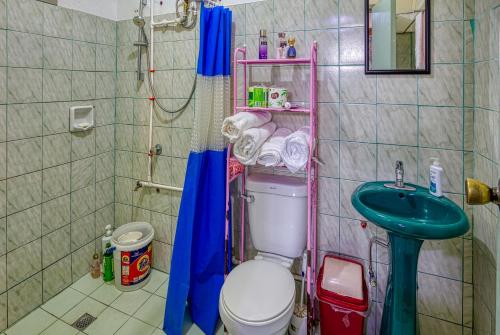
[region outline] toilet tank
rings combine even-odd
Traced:
[[[304,178],[263,174],[253,174],[248,177],[246,186],[247,194],[251,198],[248,202],[248,214],[251,237],[254,245],[258,251],[275,254],[291,258],[295,258],[301,256],[306,246],[307,232],[307,184]]]

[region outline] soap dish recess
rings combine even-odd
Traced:
[[[76,106],[70,107],[70,131],[75,132],[86,131],[91,129],[95,127],[94,118],[94,106],[89,105],[87,106]]]

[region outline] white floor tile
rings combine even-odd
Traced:
[[[79,333],[79,331],[78,330],[59,320],[58,320],[43,332],[39,335],[75,335]]]
[[[104,284],[104,283],[101,277],[96,279],[93,279],[90,274],[87,274],[72,285],[70,286],[73,288],[87,295],[89,295],[98,288],[102,285]]]
[[[119,291],[113,284],[110,284],[106,283],[102,285],[89,296],[93,298],[95,298],[94,299],[103,303],[109,306],[112,302],[118,298],[122,293],[123,292]]]
[[[105,335],[114,334],[117,330],[121,328],[130,317],[124,313],[121,312],[110,307],[107,307],[99,316],[84,332],[89,335]]]
[[[158,328],[151,334],[154,335],[166,335],[166,334],[162,329],[158,329]]]
[[[158,296],[152,295],[139,309],[134,315],[134,317],[151,325],[155,327],[161,327],[163,323],[165,307],[166,300]]]
[[[162,272],[157,270],[152,270],[151,274],[149,275],[151,276],[150,280],[147,285],[144,286],[143,289],[144,290],[151,293],[155,293],[165,281],[169,278],[168,274]]]
[[[39,308],[38,308],[22,319],[12,327],[5,331],[6,335],[37,335],[39,334],[57,320],[56,318],[45,311]]]
[[[141,290],[136,290],[138,291],[126,292],[122,293],[111,305],[111,307],[128,314],[133,315],[143,304],[151,295],[151,294],[145,291]]]
[[[67,288],[44,304],[42,307],[44,310],[59,318],[65,314],[71,309],[84,299],[86,296],[78,291],[71,288]]]
[[[152,334],[155,330],[155,328],[143,322],[133,318],[131,318],[114,334],[119,335],[148,335]]]
[[[168,279],[155,291],[155,295],[157,295],[161,297],[165,298],[167,297],[167,293],[169,281]]]
[[[60,318],[67,323],[70,324],[74,323],[77,319],[85,313],[87,313],[95,317],[97,317],[105,310],[107,306],[91,298],[87,297],[67,313]]]

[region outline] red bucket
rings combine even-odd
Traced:
[[[362,263],[352,260],[335,256],[325,255],[318,277],[317,284],[317,296],[320,302],[320,315],[321,335],[362,335],[364,332],[365,314],[368,309],[368,291],[364,277],[364,271]]]

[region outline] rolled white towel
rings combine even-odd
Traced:
[[[271,167],[278,166],[282,160],[281,155],[283,151],[285,144],[285,139],[293,132],[287,128],[278,128],[274,133],[263,145],[258,156],[257,163],[258,163],[267,167]]]
[[[310,128],[306,126],[299,129],[288,136],[285,141],[284,149],[282,153],[282,157],[283,161],[289,170],[293,173],[303,170],[306,166],[309,158],[309,150],[310,132]]]
[[[274,132],[276,128],[276,123],[270,122],[258,128],[252,128],[245,130],[239,140],[235,143],[233,151],[234,155],[242,164],[247,165],[255,165],[258,156],[259,150],[264,143]]]
[[[252,112],[240,112],[227,118],[223,121],[222,130],[222,134],[229,139],[231,143],[235,143],[242,135],[245,130],[252,128],[257,128],[271,121],[272,117],[271,113],[267,111],[254,111]]]

